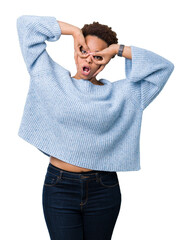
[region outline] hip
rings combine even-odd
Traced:
[[[97,206],[97,210],[102,206],[106,206],[106,209],[110,209],[121,204],[121,193],[120,189],[119,180],[116,172],[93,170],[86,172],[82,173],[74,172],[70,172],[56,167],[49,163],[44,181],[43,193],[44,199],[44,204],[52,205],[56,201],[59,207],[63,206],[67,208],[72,208],[77,210],[88,209],[88,210],[93,209]]]

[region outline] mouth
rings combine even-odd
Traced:
[[[90,71],[91,70],[89,66],[83,66],[82,69],[82,74],[86,76],[89,75]]]

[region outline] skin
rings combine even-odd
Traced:
[[[94,52],[99,52],[107,48],[108,46],[108,44],[103,40],[95,36],[94,36],[89,35],[85,37],[85,41],[87,45],[89,50],[87,52],[82,46],[81,51],[83,55],[84,53],[85,58],[80,57],[76,51],[74,53],[74,57],[77,70],[77,72],[73,78],[78,79],[83,79],[91,81],[94,84],[99,85],[104,85],[96,79],[96,75],[100,72],[102,71],[106,64],[105,65],[101,64],[99,64],[99,61],[103,59],[101,56],[98,56],[92,55],[96,53]],[[82,69],[82,68],[85,64],[91,68],[90,72],[87,76],[83,74]]]
[[[96,85],[104,85],[98,81],[96,77],[104,68],[108,64],[112,57],[118,53],[119,48],[119,44],[113,44],[108,47],[106,42],[98,38],[99,37],[89,35],[84,38],[81,29],[77,27],[67,23],[60,21],[58,21],[61,31],[62,35],[72,35],[74,40],[74,57],[76,65],[77,71],[73,78],[78,79],[84,79],[90,81]],[[53,165],[64,170],[74,172],[84,172],[92,170],[92,169],[83,168],[70,164],[51,156],[50,161]],[[123,51],[122,56],[126,58],[132,59],[131,47],[125,46]],[[81,68],[83,65],[87,65],[91,67],[91,71],[88,76],[84,76],[81,72]]]
[[[82,44],[82,48],[80,49],[80,53],[81,55],[79,57],[79,51],[75,51],[74,54],[75,61],[77,70],[77,72],[73,78],[80,79],[85,79],[90,81],[94,84],[99,85],[104,85],[96,79],[96,77],[104,68],[109,62],[113,56],[115,56],[118,52],[119,48],[119,44],[111,44],[109,47],[108,45],[105,41],[95,36],[94,36],[89,35],[85,37],[85,41],[86,51]],[[125,45],[122,56],[128,58],[132,59],[131,50],[131,48]],[[82,69],[83,65],[88,65],[91,69],[90,73],[87,76],[83,74]]]
[[[101,72],[108,63],[112,57],[118,53],[119,48],[119,44],[112,44],[109,46],[107,46],[107,43],[101,39],[95,36],[88,35],[85,38],[81,29],[75,26],[65,22],[59,21],[57,21],[60,27],[62,36],[63,35],[72,35],[74,40],[74,55],[77,71],[77,72],[74,77],[76,79],[85,79],[90,81],[95,84],[101,83],[96,79],[96,77],[100,71]],[[81,67],[81,63],[87,63],[92,64],[92,67],[90,75],[86,76],[82,75],[80,67]],[[131,47],[125,46],[122,55],[123,57],[132,59],[131,51]],[[94,64],[97,64],[97,70],[96,72],[96,68]],[[87,58],[86,62],[80,60],[84,60]],[[92,63],[90,57],[93,56],[92,59]],[[78,58],[80,57],[81,59]]]

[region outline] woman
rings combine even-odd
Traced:
[[[55,17],[35,16],[23,15],[17,19],[17,26],[21,50],[30,76],[30,85],[22,120],[18,134],[23,139],[36,147],[50,158],[43,186],[43,210],[50,237],[55,240],[63,239],[110,240],[118,216],[121,204],[121,195],[117,171],[135,171],[140,170],[140,153],[139,146],[140,130],[143,111],[159,93],[165,85],[175,66],[170,61],[148,50],[132,46],[119,45],[116,35],[108,26],[95,22],[91,24],[85,24],[82,29],[61,21],[57,21]],[[46,41],[57,41],[61,35],[72,35],[74,39],[74,55],[77,71],[73,78],[69,71],[54,61],[46,51]],[[125,79],[119,80],[112,83],[104,78],[97,81],[96,77],[115,55],[125,58]]]

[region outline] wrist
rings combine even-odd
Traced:
[[[80,28],[74,26],[72,30],[72,36],[75,37],[82,34],[82,32]]]
[[[118,44],[114,44],[114,54],[117,55],[119,50],[119,46],[121,45]]]

